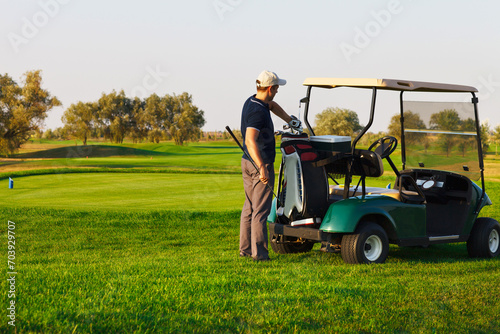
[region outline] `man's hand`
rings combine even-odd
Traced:
[[[245,145],[246,143],[248,153],[256,165],[256,168],[258,168],[259,176],[260,181],[267,185],[269,178],[269,173],[263,161],[257,146],[257,140],[259,133],[259,131],[253,128],[247,128],[246,134]]]
[[[291,121],[287,123],[290,127],[291,128],[296,131],[301,132],[303,131],[302,124],[300,120],[296,117],[293,115],[291,115]]]
[[[264,164],[260,166],[259,170],[260,178],[259,176],[260,181],[264,184],[267,184],[269,180],[269,173],[267,169]]]

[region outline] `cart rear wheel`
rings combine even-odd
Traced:
[[[490,258],[498,256],[500,253],[500,224],[495,219],[491,218],[481,217],[476,220],[468,240],[467,243],[467,248],[468,252],[471,257],[486,258]]]
[[[274,252],[278,254],[303,253],[311,251],[315,242],[307,241],[300,242],[297,238],[284,236],[283,235],[273,234],[271,237],[271,247]]]
[[[387,235],[384,229],[375,223],[366,223],[359,229],[358,233],[346,235],[343,236],[341,244],[341,255],[345,263],[358,264],[383,263],[387,258],[389,247],[389,243]]]

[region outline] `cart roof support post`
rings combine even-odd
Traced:
[[[404,91],[400,91],[400,121],[401,127],[400,125],[401,135],[401,151],[402,167],[403,171],[406,167],[406,149],[404,125],[404,112],[403,97]]]
[[[312,128],[309,123],[308,118],[309,105],[310,101],[310,96],[312,88],[312,86],[308,86],[307,90],[307,94],[305,100],[306,105],[305,103],[304,118],[304,123],[305,123],[307,128],[310,132],[310,135],[312,136],[316,135],[315,134]]]
[[[368,124],[364,128],[357,136],[353,142],[352,145],[351,158],[347,170],[347,174],[345,178],[344,191],[343,198],[345,199],[349,197],[349,193],[350,183],[352,176],[352,166],[354,162],[355,156],[354,158],[354,154],[356,147],[356,145],[361,138],[369,129],[373,123],[376,102],[377,88],[373,86],[372,91],[372,98],[370,112],[370,118]],[[365,193],[365,182],[363,177],[362,184],[362,190],[363,196]]]
[[[476,215],[479,211],[485,195],[484,167],[483,156],[481,137],[481,127],[478,114],[478,109],[477,105],[478,103],[478,99],[473,91],[471,92],[472,96],[471,102],[473,103],[476,122],[477,139],[479,164],[482,187],[482,193],[480,198],[477,204],[475,211]]]

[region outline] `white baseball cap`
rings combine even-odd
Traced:
[[[259,74],[259,75],[256,81],[257,87],[266,87],[278,85],[284,85],[286,84],[286,80],[282,79],[279,78],[276,73],[268,71],[264,71]]]

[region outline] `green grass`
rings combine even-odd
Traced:
[[[0,180],[0,207],[30,207],[83,209],[96,210],[149,210],[153,209],[168,210],[213,211],[241,209],[244,201],[243,182],[240,174],[218,174],[174,173],[123,173],[119,172],[109,173],[71,173],[64,174],[52,174],[34,175],[14,178],[14,189],[8,189],[9,179]],[[394,181],[394,177],[390,176],[367,180],[367,186],[383,187]]]
[[[4,160],[0,176],[0,234],[7,235],[7,220],[16,222],[17,317],[16,330],[21,333],[233,333],[427,333],[431,332],[460,333],[499,333],[500,258],[488,260],[473,260],[468,257],[465,243],[433,246],[426,249],[391,247],[386,264],[369,266],[344,264],[339,254],[323,254],[318,245],[307,254],[276,255],[271,251],[272,262],[260,264],[238,256],[239,216],[243,200],[243,188],[239,168],[241,153],[232,142],[200,143],[179,147],[171,143],[107,145],[97,142],[86,148],[74,146],[74,142],[43,142],[19,153],[15,160]],[[498,202],[500,190],[498,162],[490,160],[487,171],[492,171],[486,189],[494,203]],[[2,293],[0,300],[1,311],[0,332],[11,330],[6,317],[7,293]],[[386,164],[387,174],[381,178],[368,180],[366,185],[383,187],[394,180],[394,175]],[[482,215],[500,219],[500,209],[495,204],[482,210]],[[7,176],[14,176],[14,189],[8,189]],[[8,291],[7,279],[2,279],[1,291]],[[4,262],[7,257],[7,246],[4,242]]]
[[[97,172],[112,169],[121,171],[156,172],[184,172],[207,173],[229,173],[240,174],[242,152],[234,142],[228,141],[190,143],[184,146],[178,146],[171,142],[134,144],[128,143],[114,145],[101,142],[89,142],[88,146],[76,145],[71,141],[53,141],[41,140],[39,144],[27,144],[21,152],[8,159],[3,159],[0,164],[0,179],[22,175],[38,174],[45,173],[54,174],[59,170],[65,173],[93,169]],[[278,172],[282,154],[277,146],[277,158],[275,162],[275,171]],[[400,151],[396,151],[392,155],[396,165],[400,166]],[[384,168],[387,175],[394,175],[388,163],[384,159]]]
[[[476,261],[468,258],[464,244],[435,246],[425,249],[391,247],[388,260],[384,265],[356,266],[343,264],[339,254],[323,254],[316,248],[308,254],[282,255],[271,254],[274,260],[268,263],[256,263],[238,256],[238,211],[201,212],[167,211],[120,212],[101,210],[3,209],[0,213],[0,221],[14,220],[16,224],[17,268],[17,332],[71,333],[172,332],[190,333],[237,332],[245,333],[292,332],[338,333],[361,332],[377,333],[454,332],[494,333],[499,331],[500,259]],[[0,330],[7,331],[6,320],[0,322]],[[2,294],[1,305],[7,305],[6,294]],[[2,280],[3,292],[7,289],[7,280]]]
[[[50,144],[42,144],[43,150],[33,151],[29,145],[20,153],[15,155],[9,159],[4,159],[2,163],[11,173],[19,170],[31,170],[65,168],[120,168],[124,169],[143,168],[168,171],[169,170],[199,171],[210,172],[216,171],[239,172],[242,152],[236,145],[229,142],[213,144],[200,143],[187,145],[181,147],[167,142],[158,144],[135,144],[107,145],[103,144],[83,146],[66,146],[51,148]],[[0,177],[9,176],[9,172],[4,172],[0,168]]]
[[[227,174],[141,173],[74,173],[68,174],[40,175],[14,178],[14,189],[8,189],[8,179],[0,180],[0,207],[30,207],[86,209],[93,210],[149,210],[153,209],[168,210],[187,210],[216,211],[222,209],[240,209],[244,203],[243,183],[240,175]]]

